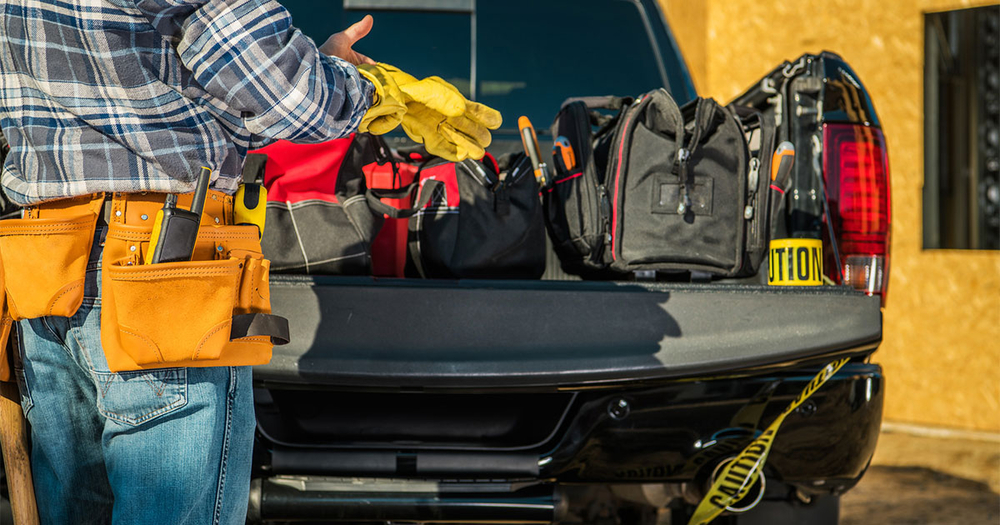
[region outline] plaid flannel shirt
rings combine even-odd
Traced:
[[[190,192],[200,166],[213,168],[213,188],[231,193],[237,188],[245,152],[277,139],[299,142],[316,142],[341,137],[355,131],[371,102],[374,87],[348,62],[321,54],[314,42],[292,26],[289,13],[275,0],[4,0],[0,12],[0,125],[11,146],[0,180],[10,200],[22,205],[97,192]]]

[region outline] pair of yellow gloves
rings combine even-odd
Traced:
[[[377,135],[387,133],[400,124],[411,139],[424,145],[429,153],[456,162],[467,158],[480,159],[491,142],[490,130],[498,129],[503,120],[499,112],[482,104],[467,100],[453,85],[435,76],[419,80],[391,65],[380,63],[373,65],[363,64],[358,67],[359,72],[375,85],[375,101],[362,119],[359,130]]]

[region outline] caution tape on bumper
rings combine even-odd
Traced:
[[[699,504],[690,520],[688,525],[704,525],[709,523],[729,507],[737,503],[747,495],[750,489],[758,480],[772,446],[775,435],[786,417],[810,397],[831,377],[849,361],[848,357],[827,364],[807,385],[780,415],[732,461],[728,463],[718,476],[707,493]]]

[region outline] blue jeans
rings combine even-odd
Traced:
[[[31,427],[32,446],[31,457],[36,498],[42,524],[234,524],[246,521],[255,420],[250,367],[179,368],[117,373],[110,372],[100,343],[100,258],[102,247],[98,235],[87,268],[84,303],[72,318],[48,317],[19,322],[24,368],[16,370],[22,393],[22,406]]]

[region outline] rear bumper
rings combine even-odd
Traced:
[[[790,403],[818,370],[805,369],[743,378],[670,383],[644,387],[575,390],[554,394],[525,392],[487,395],[471,393],[402,393],[377,395],[333,390],[257,389],[257,408],[260,443],[267,452],[267,472],[278,475],[357,476],[402,479],[455,479],[556,480],[562,482],[688,482],[700,479],[719,462],[739,452]],[[785,421],[775,441],[767,466],[768,474],[810,492],[836,494],[851,487],[863,473],[875,448],[882,413],[883,381],[880,366],[854,362],[845,366]]]
[[[567,504],[562,497],[583,487],[658,484],[688,499],[704,486],[715,465],[737,453],[790,404],[823,365],[835,356],[856,356],[783,422],[767,462],[764,474],[810,495],[840,494],[860,480],[875,449],[882,414],[883,378],[880,366],[865,362],[882,338],[879,300],[838,288],[787,289],[736,285],[703,286],[624,283],[377,281],[372,279],[279,277],[272,286],[272,309],[290,320],[294,343],[276,349],[272,363],[255,369],[258,428],[256,516],[274,520],[342,516],[345,521],[428,518],[473,523],[487,515],[520,522],[555,522]]]

